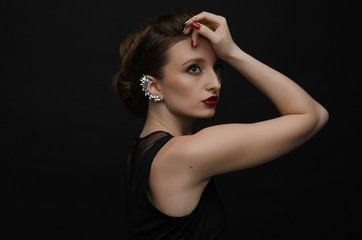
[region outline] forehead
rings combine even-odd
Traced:
[[[180,41],[175,44],[168,50],[169,58],[169,64],[174,64],[178,65],[183,63],[190,59],[195,58],[202,58],[207,62],[214,64],[218,59],[208,39],[207,39],[203,37],[199,37],[199,42],[197,46],[198,47],[192,47],[191,44],[191,39],[189,38]]]

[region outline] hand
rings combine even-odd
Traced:
[[[219,58],[225,61],[230,57],[235,48],[237,47],[232,38],[225,18],[208,12],[203,12],[196,15],[189,19],[185,24],[185,28],[183,33],[186,35],[191,33],[191,37],[193,45],[193,47],[196,47],[198,43],[199,34],[209,39],[215,52]]]

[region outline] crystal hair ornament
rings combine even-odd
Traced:
[[[150,100],[152,99],[156,102],[157,102],[161,101],[161,97],[159,96],[153,95],[149,92],[148,88],[148,84],[149,80],[146,76],[146,75],[143,74],[140,80],[141,81],[142,91],[146,92],[145,93],[145,96],[148,96]]]

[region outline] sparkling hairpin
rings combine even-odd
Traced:
[[[148,84],[149,80],[146,76],[147,75],[143,74],[140,80],[141,81],[142,91],[146,92],[145,93],[145,96],[148,96],[150,100],[152,99],[156,102],[157,102],[161,101],[161,97],[159,96],[153,95],[149,92],[148,88]]]

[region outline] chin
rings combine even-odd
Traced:
[[[211,111],[201,113],[197,118],[201,119],[205,119],[214,117],[215,113],[215,110],[209,110]]]
[[[214,117],[215,113],[215,108],[210,108],[208,109],[204,109],[200,110],[200,109],[192,111],[187,113],[181,114],[182,115],[185,117],[191,118],[194,119],[206,119]]]

